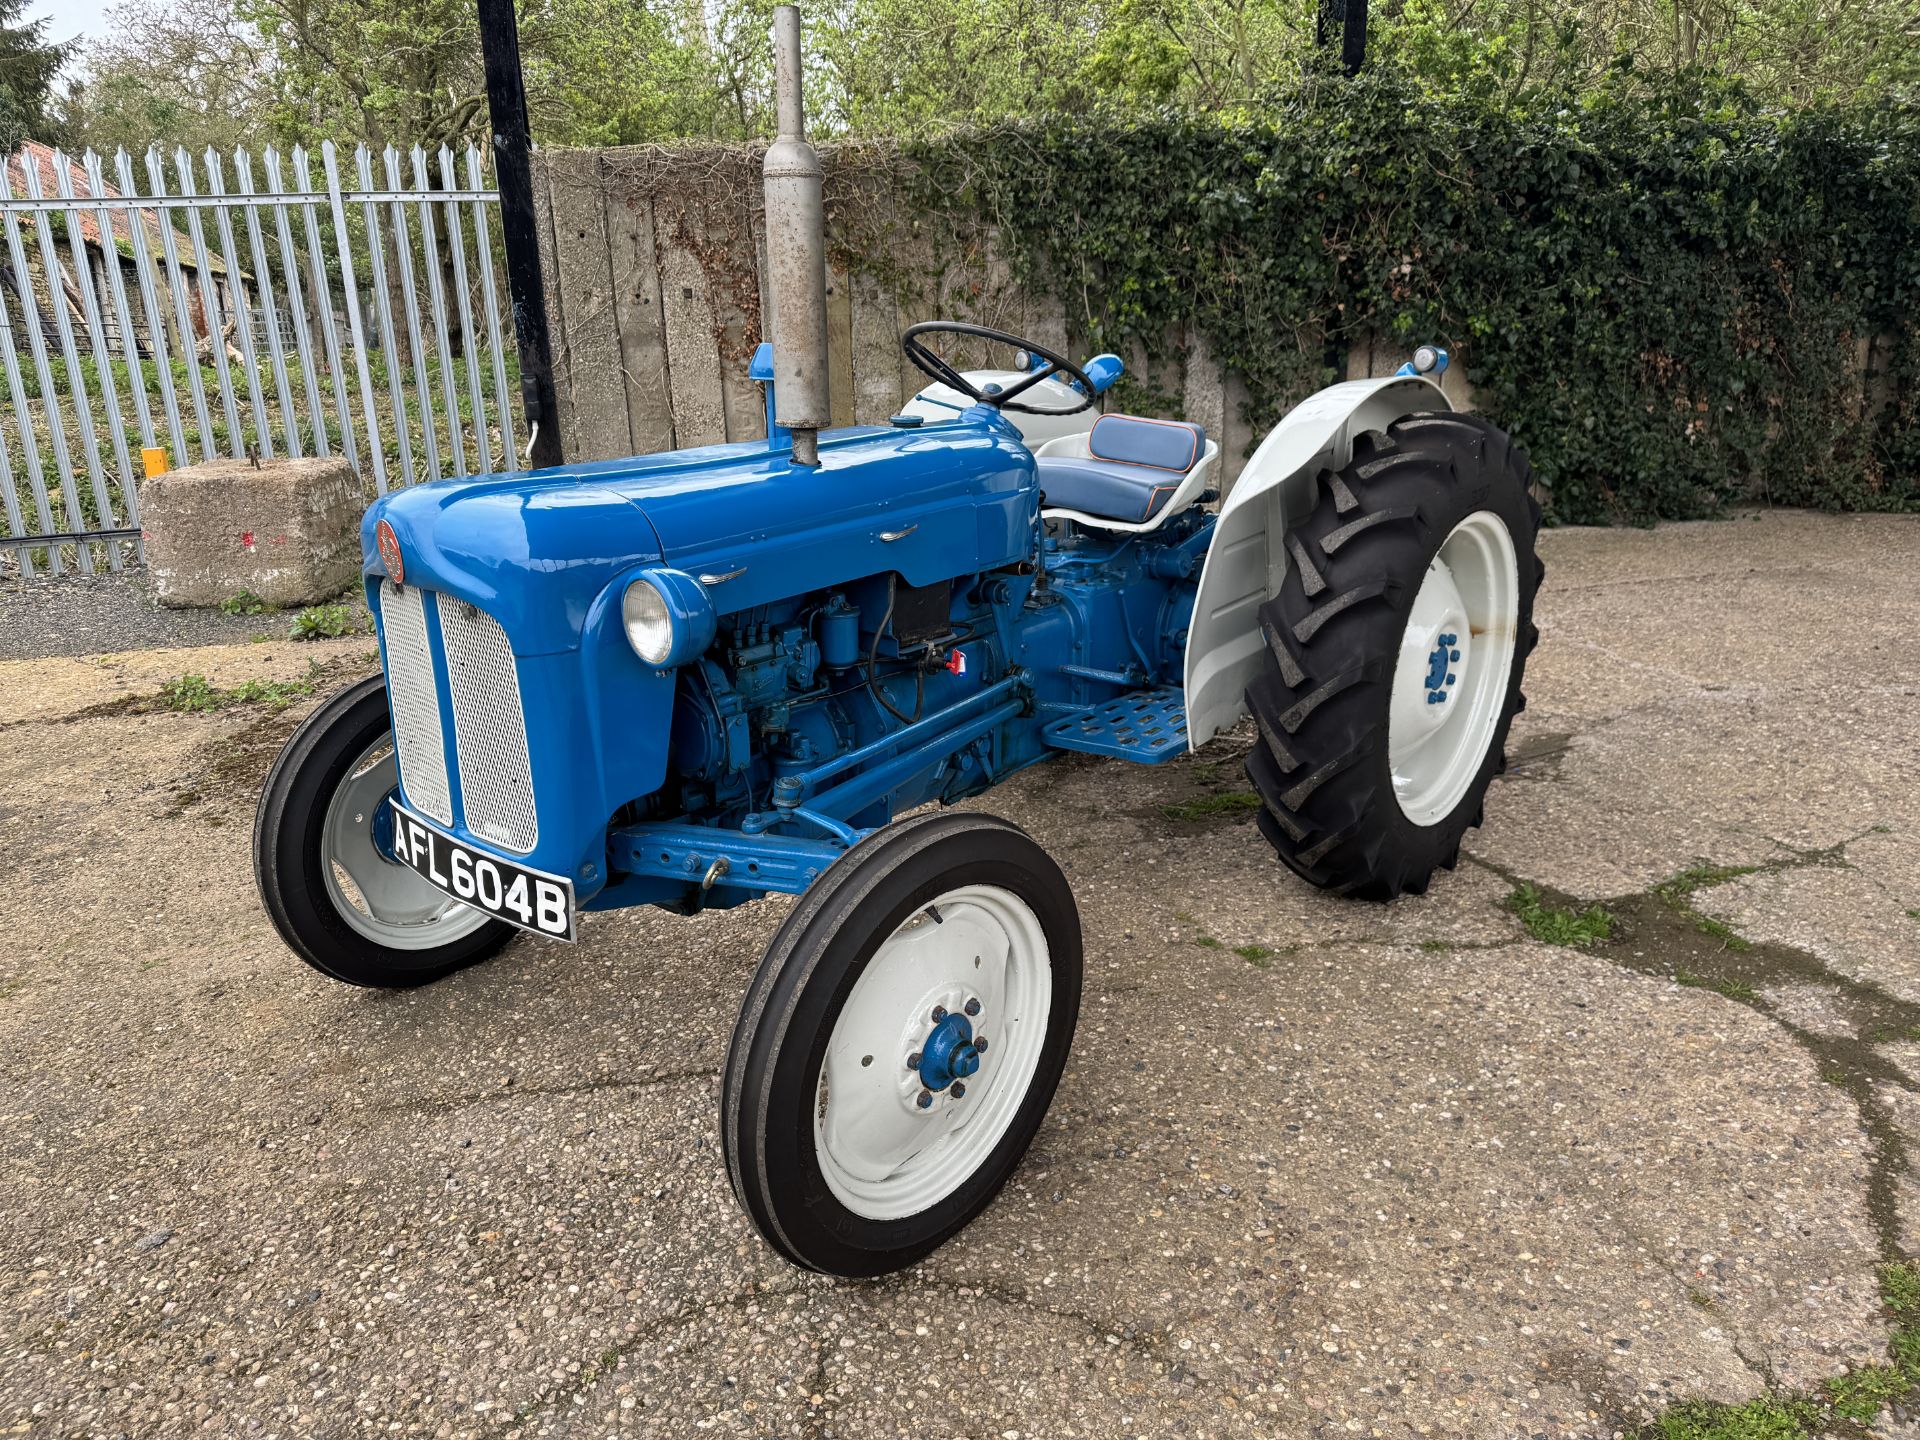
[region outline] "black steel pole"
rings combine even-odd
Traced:
[[[1345,6],[1342,59],[1345,72],[1350,77],[1358,73],[1364,63],[1367,37],[1368,0],[1345,0]]]
[[[1344,71],[1350,77],[1357,74],[1364,64],[1367,34],[1367,0],[1321,0],[1316,16],[1316,44],[1323,48],[1333,45],[1337,35]]]
[[[530,461],[535,469],[562,464],[548,320],[545,308],[531,172],[531,137],[513,0],[477,0],[501,214],[506,273],[520,364],[523,407],[532,438]]]

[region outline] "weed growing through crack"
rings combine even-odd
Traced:
[[[1701,862],[1682,871],[1655,887],[1654,893],[1669,904],[1680,905],[1699,889],[1712,887],[1747,875],[1758,873],[1762,866],[1724,866]]]
[[[154,700],[155,707],[183,713],[204,713],[247,704],[264,704],[278,708],[315,693],[315,682],[311,679],[291,681],[249,680],[228,689],[215,688],[203,675],[187,674],[164,682]]]
[[[1256,944],[1247,944],[1234,947],[1233,953],[1259,968],[1269,968],[1274,952],[1266,947]]]
[[[1249,791],[1228,791],[1202,796],[1184,803],[1162,805],[1161,809],[1166,818],[1177,821],[1199,821],[1245,814],[1259,809],[1262,803],[1259,796]]]
[[[369,628],[367,623],[360,620],[349,605],[330,603],[304,609],[296,616],[291,625],[288,639],[296,641],[309,641],[327,638],[339,638],[363,632]]]
[[[1579,948],[1587,947],[1611,938],[1615,918],[1597,903],[1582,912],[1556,906],[1547,901],[1536,886],[1522,883],[1508,898],[1507,905],[1534,938],[1548,944]]]
[[[230,616],[248,616],[262,614],[272,608],[262,598],[252,591],[243,589],[221,601],[218,609]]]
[[[1705,1401],[1687,1401],[1670,1409],[1640,1433],[1642,1440],[1808,1440],[1831,1432],[1838,1421],[1867,1427],[1889,1406],[1907,1406],[1920,1396],[1920,1268],[1910,1261],[1883,1264],[1879,1273],[1882,1300],[1893,1321],[1888,1361],[1860,1366],[1825,1381],[1816,1391],[1774,1393],[1736,1405]],[[1692,1291],[1689,1298],[1706,1310],[1712,1304]]]
[[[1226,948],[1220,940],[1205,934],[1198,934],[1193,939],[1193,944],[1204,949],[1218,950]]]
[[[1759,997],[1754,987],[1742,980],[1730,977],[1710,977],[1690,970],[1683,965],[1676,965],[1674,972],[1674,981],[1683,986],[1712,989],[1732,999],[1745,1003],[1750,1003]]]

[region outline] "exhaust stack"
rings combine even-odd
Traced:
[[[774,10],[775,69],[778,134],[765,156],[763,167],[777,421],[791,432],[795,463],[818,465],[817,431],[830,423],[824,230],[823,175],[818,156],[805,137],[801,52],[801,21],[798,6],[784,4]]]

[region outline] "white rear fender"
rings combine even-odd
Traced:
[[[1350,460],[1353,438],[1369,430],[1383,430],[1402,415],[1453,409],[1440,387],[1422,376],[1394,377],[1345,382],[1326,388],[1296,406],[1264,439],[1241,473],[1222,507],[1201,575],[1185,657],[1185,691],[1190,749],[1196,749],[1246,715],[1244,691],[1263,668],[1259,607],[1278,590],[1288,564],[1284,543],[1286,528],[1312,511],[1315,479],[1323,468],[1341,469]]]

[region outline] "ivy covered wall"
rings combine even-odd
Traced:
[[[1835,508],[1920,509],[1920,125],[1911,111],[1764,110],[1710,78],[1519,114],[1488,99],[1427,100],[1390,72],[1349,82],[1314,79],[1244,119],[1093,116],[954,138],[916,151],[929,200],[997,219],[1023,281],[1064,298],[1073,328],[1120,349],[1147,347],[1181,320],[1205,333],[1215,359],[1243,377],[1250,409],[1266,416],[1333,377],[1348,344],[1366,335],[1449,342],[1470,368],[1475,404],[1523,439],[1553,493],[1551,515],[1564,523],[1699,516],[1744,499]]]
[[[889,343],[902,325],[938,314],[977,319],[1083,350],[1115,348],[1135,370],[1121,403],[1169,412],[1190,408],[1241,448],[1314,388],[1428,339],[1450,346],[1471,379],[1473,401],[1527,444],[1559,523],[1692,518],[1747,500],[1833,508],[1920,509],[1920,117],[1897,110],[1766,110],[1708,75],[1650,88],[1646,80],[1522,111],[1488,95],[1428,99],[1390,70],[1351,81],[1315,75],[1240,117],[1127,113],[1048,118],[895,146],[838,146],[827,151],[836,418],[879,418],[918,383]],[[618,453],[757,433],[758,408],[743,370],[760,325],[758,153],[749,148],[634,147],[549,157],[551,303],[561,314],[562,368],[583,397],[570,454]]]

